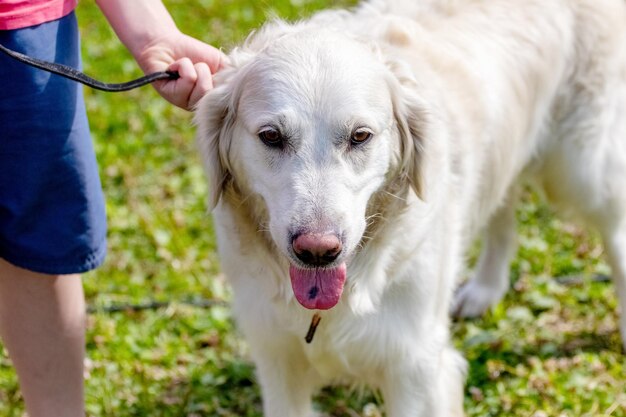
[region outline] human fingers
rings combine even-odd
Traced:
[[[170,65],[167,70],[174,72],[178,72],[179,78],[175,80],[166,82],[155,86],[160,94],[166,99],[177,106],[185,109],[189,109],[189,101],[190,97],[198,78],[198,75],[192,61],[188,58],[181,58]]]
[[[213,83],[211,70],[207,64],[203,62],[201,62],[194,65],[195,70],[197,75],[197,79],[192,91],[189,97],[187,108],[192,109],[196,104],[207,92],[213,88]]]

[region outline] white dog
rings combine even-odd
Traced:
[[[219,74],[216,87],[202,100],[196,114],[200,144],[210,183],[222,268],[234,286],[234,312],[250,345],[262,389],[266,417],[303,417],[311,414],[311,395],[316,388],[333,381],[363,382],[382,391],[387,417],[462,416],[464,362],[450,344],[448,315],[456,282],[463,269],[463,253],[478,231],[487,227],[486,249],[479,264],[477,277],[462,289],[454,307],[463,315],[478,314],[501,297],[507,286],[508,261],[513,251],[515,190],[521,177],[536,177],[551,199],[568,207],[600,230],[605,241],[623,309],[626,305],[626,3],[622,0],[520,0],[410,1],[369,2],[353,11],[326,11],[295,25],[276,22],[265,26],[231,54],[232,66]],[[304,338],[315,311],[322,313],[313,343],[307,344]],[[620,326],[626,335],[626,320]]]

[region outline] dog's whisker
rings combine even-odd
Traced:
[[[376,213],[374,214],[369,216],[365,218],[366,226],[366,232],[364,233],[367,233],[368,229],[375,224],[381,222],[386,222],[387,219],[385,217],[382,213]]]
[[[405,197],[400,196],[391,192],[387,190],[383,190],[383,194],[384,193],[400,201],[405,202],[407,201],[407,198]]]
[[[385,218],[382,213],[375,213],[365,218],[366,224],[369,225],[379,219],[381,220],[385,220]]]
[[[269,224],[264,223],[264,224],[259,225],[259,227],[257,230],[258,233],[265,233],[270,232]]]

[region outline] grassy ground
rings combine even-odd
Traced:
[[[115,95],[86,90],[87,103],[107,201],[109,224],[109,256],[104,267],[84,277],[86,296],[92,309],[88,324],[86,374],[87,409],[90,416],[260,416],[260,397],[245,343],[235,330],[227,304],[231,294],[219,271],[210,217],[205,210],[205,185],[194,147],[190,114],[171,107],[148,87],[137,91]],[[468,416],[626,416],[626,362],[622,354],[616,323],[616,301],[611,283],[593,278],[596,274],[608,274],[597,238],[557,218],[529,192],[518,214],[520,225],[520,251],[511,269],[515,284],[503,303],[483,319],[454,324],[455,343],[471,363],[465,397]],[[188,33],[227,50],[272,13],[293,19],[330,4],[349,4],[353,1],[332,2],[324,0],[261,1],[170,0],[166,3],[180,26]],[[91,2],[83,1],[79,7],[86,72],[107,81],[123,81],[141,74]],[[355,392],[342,387],[323,391],[317,398],[317,407],[334,417],[379,416],[384,408],[377,393]],[[21,416],[24,408],[7,353],[0,349],[0,416]],[[170,303],[157,309],[125,309],[114,313],[106,308],[118,305],[141,305],[155,302]],[[221,300],[210,308],[199,306],[206,300]]]

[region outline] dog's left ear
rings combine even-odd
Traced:
[[[400,62],[392,61],[387,63],[390,73],[387,80],[391,94],[395,124],[400,139],[399,162],[400,175],[408,179],[417,196],[424,200],[424,149],[427,145],[424,138],[426,130],[427,120],[425,108],[418,94],[418,86],[407,64]]]
[[[197,126],[197,140],[209,185],[209,194],[208,205],[211,210],[217,205],[225,188],[232,178],[228,154],[232,137],[232,130],[236,116],[236,106],[233,89],[232,75],[236,71],[233,67],[221,70],[216,80],[218,85],[201,99],[195,109],[194,122]]]

